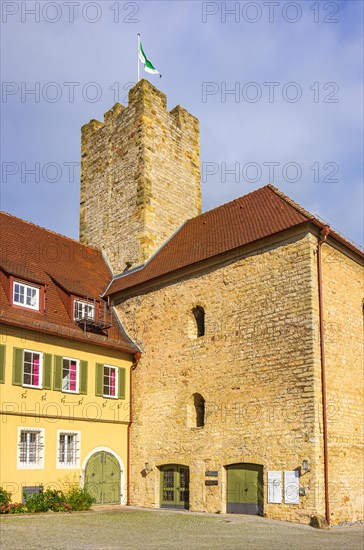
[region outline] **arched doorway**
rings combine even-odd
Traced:
[[[174,464],[160,466],[160,508],[168,508],[189,509],[189,468],[185,466]]]
[[[245,463],[240,463],[227,466],[227,513],[235,513],[257,515],[263,515],[263,466],[257,464]]]
[[[88,459],[85,471],[84,484],[90,493],[96,500],[95,504],[120,504],[121,474],[120,466],[117,458],[107,451],[97,451]]]

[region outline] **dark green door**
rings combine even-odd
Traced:
[[[232,465],[227,467],[227,513],[235,513],[259,515],[263,515],[263,466],[254,464],[241,463]]]
[[[100,451],[91,456],[87,463],[85,475],[85,485],[91,494],[96,500],[95,504],[120,504],[120,481],[121,475],[119,463],[115,457],[106,451]]]
[[[177,465],[167,465],[162,467],[161,468],[161,493],[160,502],[161,508],[180,508],[189,509],[189,471],[188,467]]]

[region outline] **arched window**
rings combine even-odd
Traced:
[[[200,427],[204,426],[205,422],[205,402],[204,398],[199,394],[197,393],[193,395],[195,412],[195,416],[196,422],[195,426]]]
[[[205,332],[205,313],[203,307],[199,306],[197,306],[193,308],[192,312],[194,316],[196,324],[196,330],[197,338],[204,336]]]

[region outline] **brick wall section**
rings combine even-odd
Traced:
[[[326,374],[328,412],[328,439],[331,518],[333,522],[363,520],[363,473],[364,469],[363,448],[364,435],[363,400],[364,361],[363,350],[363,306],[364,284],[362,267],[357,263],[330,245],[324,243],[322,250],[323,291],[324,307]]]
[[[102,248],[115,274],[124,271],[127,264],[133,266],[141,264],[156,251],[183,222],[201,213],[199,130],[199,121],[179,105],[168,113],[166,103],[166,96],[145,80],[141,80],[129,93],[129,103],[127,107],[117,104],[105,114],[104,123],[94,120],[82,127],[81,198],[80,225],[80,242]]]
[[[314,254],[316,239],[309,234],[258,253],[253,253],[231,264],[179,282],[128,300],[116,307],[117,311],[130,336],[142,344],[144,354],[134,376],[134,422],[131,435],[131,478],[135,488],[133,503],[148,506],[159,506],[159,465],[173,463],[190,466],[190,504],[192,510],[225,511],[226,491],[226,465],[241,462],[250,462],[264,465],[264,511],[269,517],[308,522],[310,514],[324,513],[323,501],[315,486],[318,479],[322,482],[323,470],[318,464],[321,440],[317,407],[316,371],[318,367],[317,329],[312,307],[317,297],[315,282],[316,259]],[[307,496],[301,498],[301,505],[267,505],[267,470],[292,470],[301,466],[303,458],[309,460],[311,472],[301,478],[300,485],[307,488]],[[199,392],[206,400],[207,421],[203,428],[188,428],[188,408],[192,406],[192,394]],[[196,305],[204,306],[206,314],[206,335],[200,339],[193,338],[194,326],[191,310]],[[219,470],[219,487],[205,487],[205,470]],[[146,461],[155,466],[153,472],[143,478],[141,472]]]

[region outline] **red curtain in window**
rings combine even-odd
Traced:
[[[77,364],[75,361],[71,361],[70,364],[70,390],[72,391],[76,391],[76,387],[77,371]]]
[[[110,394],[111,396],[115,396],[116,394],[116,386],[115,381],[116,383],[115,369],[111,369],[110,386]]]
[[[38,386],[39,384],[39,356],[33,356],[33,384],[34,386]]]

